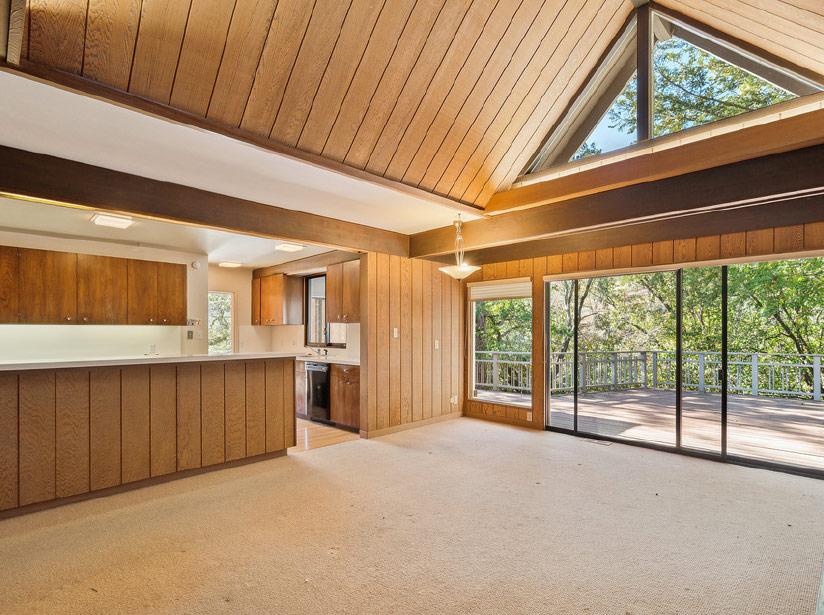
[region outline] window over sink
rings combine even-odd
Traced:
[[[327,311],[327,294],[326,275],[322,274],[315,276],[308,277],[306,282],[306,329],[305,344],[310,347],[346,347],[346,325],[341,323],[329,323]]]

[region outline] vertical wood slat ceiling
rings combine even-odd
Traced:
[[[30,0],[27,60],[89,78],[281,143],[465,202],[485,205],[493,193],[511,185],[632,10],[631,0]],[[824,13],[820,0],[665,0],[661,3],[817,72],[824,72]]]

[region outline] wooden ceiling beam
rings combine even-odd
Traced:
[[[253,278],[258,278],[276,274],[301,275],[336,264],[360,259],[360,253],[335,250],[280,264],[253,270]]]
[[[0,146],[0,195],[29,200],[100,210],[106,210],[254,235],[353,250],[367,250],[408,257],[409,236],[403,234],[242,199],[177,184],[151,179],[51,156]]]
[[[17,67],[10,62],[0,63],[0,70],[15,74],[82,95],[105,101],[131,110],[202,129],[248,143],[269,151],[337,174],[346,176],[458,211],[477,214],[483,210],[480,206],[449,198],[350,166],[340,162],[275,142],[266,137],[238,128],[231,127],[209,118],[204,118],[134,94],[122,91],[84,77],[68,73],[23,59]]]
[[[773,154],[794,150],[824,143],[824,108],[796,115],[645,154],[549,180],[525,185],[495,194],[485,210],[489,213],[498,213],[539,206],[646,182],[654,181]]]
[[[693,212],[782,199],[824,190],[824,144],[798,150],[772,155],[664,179],[628,186],[519,211],[465,223],[463,227],[464,244],[467,251],[559,236],[599,228],[614,227]],[[450,226],[412,235],[409,254],[414,257],[431,257],[452,252],[454,243],[454,231]]]

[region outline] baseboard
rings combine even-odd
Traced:
[[[359,433],[362,438],[374,438],[427,425],[461,417],[462,413],[459,411],[451,413],[429,418],[418,421],[376,430],[369,431],[361,430]]]
[[[261,454],[204,467],[178,471],[163,475],[144,479],[99,490],[40,502],[0,511],[0,520],[21,515],[53,508],[69,504],[108,496],[166,483],[189,477],[224,469],[242,466],[287,455],[287,449]]]

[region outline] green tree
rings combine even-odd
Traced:
[[[232,352],[232,293],[213,292],[208,294],[208,345],[210,353],[225,353]]]

